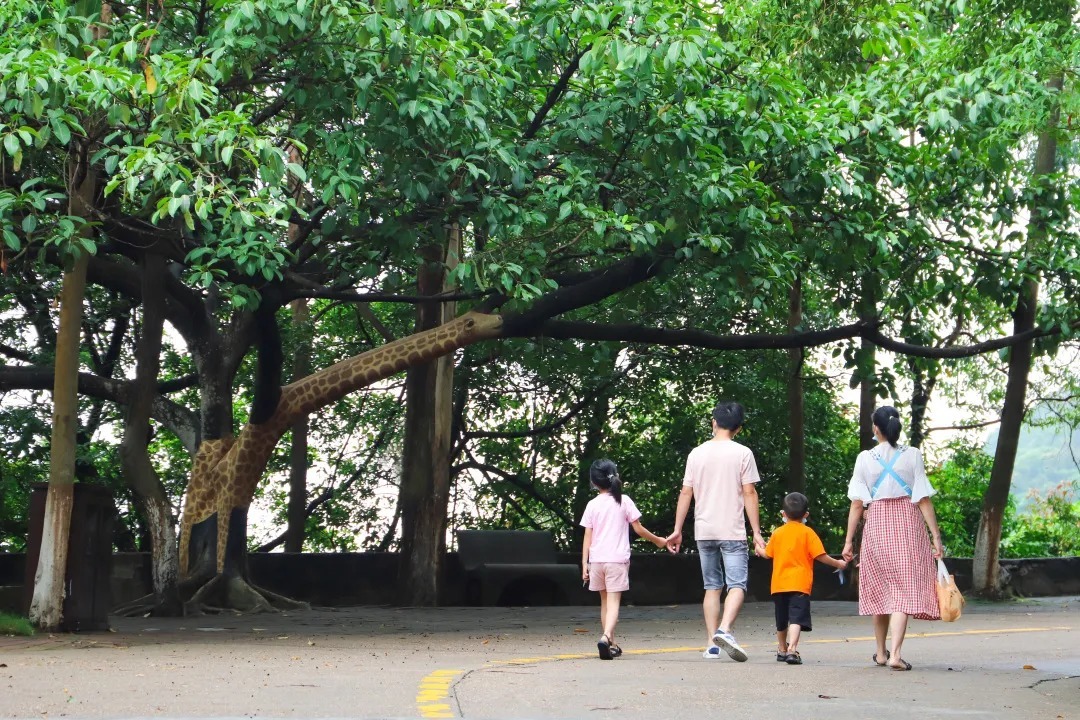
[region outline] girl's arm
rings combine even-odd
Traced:
[[[644,527],[639,520],[632,523],[631,525],[637,535],[654,543],[658,547],[666,547],[666,538],[662,538],[654,534]]]
[[[853,538],[863,513],[863,501],[857,499],[852,501],[848,516],[846,540],[842,553],[844,560],[850,562],[853,558]]]
[[[924,497],[918,503],[919,508],[923,516],[927,526],[931,534],[933,542],[933,557],[939,559],[943,557],[943,549],[940,531],[937,523],[935,511],[930,497]]]
[[[833,558],[824,552],[823,554],[816,556],[814,559],[819,562],[842,570],[846,568],[848,563],[844,560],[838,560]]]
[[[592,530],[591,528],[586,528],[582,548],[582,576],[583,580],[588,580],[589,578],[588,564]]]

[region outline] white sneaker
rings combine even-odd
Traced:
[[[720,647],[713,645],[706,649],[703,653],[702,657],[705,659],[719,659],[722,657],[720,651]]]
[[[747,661],[748,657],[744,650],[739,645],[731,633],[718,629],[713,636],[713,641],[726,652],[729,657],[739,662],[743,662]]]

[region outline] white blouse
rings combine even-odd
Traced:
[[[937,492],[930,484],[926,474],[922,452],[917,448],[900,445],[895,449],[886,444],[859,453],[849,486],[848,497],[852,500],[860,500],[866,505],[876,499],[885,499],[910,496],[912,503],[917,503],[922,499],[933,495]],[[875,493],[872,491],[885,469],[878,458],[888,464],[895,456],[895,461],[892,467],[896,474],[908,487],[902,485],[888,472]]]

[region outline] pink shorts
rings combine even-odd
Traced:
[[[589,563],[589,590],[605,592],[624,592],[629,590],[629,578],[628,574],[629,562],[624,563]]]

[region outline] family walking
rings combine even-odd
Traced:
[[[935,559],[942,556],[941,540],[921,451],[898,444],[901,426],[896,408],[880,407],[872,417],[877,447],[859,454],[847,492],[851,502],[842,561],[829,557],[816,533],[804,524],[809,514],[807,498],[799,492],[785,496],[782,507],[783,525],[773,532],[767,544],[762,535],[757,487],[760,478],[752,451],[735,440],[745,422],[744,408],[737,402],[720,402],[712,412],[712,438],[692,450],[688,456],[672,534],[664,539],[642,526],[636,505],[623,491],[616,463],[600,459],[590,467],[590,479],[598,494],[587,506],[580,523],[586,529],[582,553],[582,575],[590,590],[600,593],[602,634],[597,644],[600,659],[613,659],[623,653],[615,640],[621,594],[629,589],[630,527],[642,537],[676,554],[681,548],[683,527],[692,505],[694,510],[694,539],[700,560],[704,591],[703,614],[707,640],[703,658],[720,659],[723,654],[741,663],[749,657],[735,637],[734,627],[747,592],[750,541],[756,555],[773,559],[771,589],[775,610],[777,647],[776,661],[794,665],[803,663],[797,646],[802,633],[812,631],[810,600],[814,561],[842,569],[854,560],[852,539],[860,523],[864,523],[859,565],[859,613],[872,616],[876,645],[871,661],[899,671],[912,669],[901,653],[909,618],[938,620]],[[746,522],[752,531],[748,542]]]

